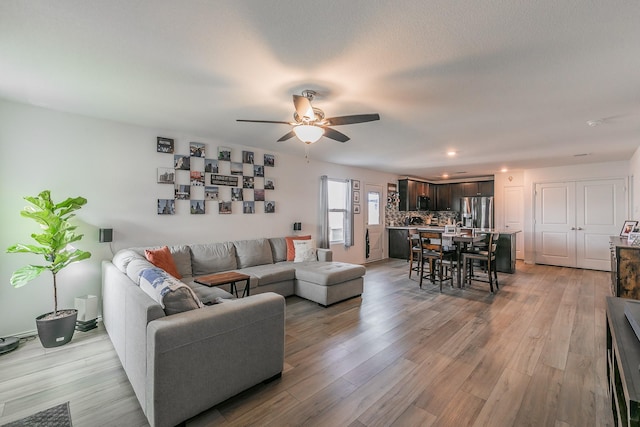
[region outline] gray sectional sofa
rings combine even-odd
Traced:
[[[180,276],[179,288],[172,288],[160,303],[140,286],[145,272],[159,270],[146,260],[143,248],[124,249],[116,253],[111,261],[104,261],[102,266],[103,322],[143,410],[151,426],[170,426],[178,424],[256,384],[280,376],[284,361],[284,297],[295,294],[325,306],[360,295],[363,291],[364,266],[332,261],[331,251],[318,249],[316,261],[288,262],[285,238],[270,238],[206,244],[176,245],[169,248]],[[208,287],[195,282],[196,277],[224,271],[238,271],[250,276],[250,297],[236,298],[221,287]]]

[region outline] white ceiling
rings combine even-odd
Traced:
[[[640,1],[554,0],[400,0],[396,1],[250,0],[216,1],[132,0],[4,0],[0,2],[0,97],[63,111],[194,134],[217,141],[246,145],[270,151],[305,154],[303,144],[295,138],[281,144],[275,141],[290,130],[287,125],[239,123],[234,119],[291,120],[293,111],[291,95],[310,88],[320,92],[313,104],[330,116],[379,112],[381,121],[335,128],[352,138],[345,144],[324,138],[311,147],[311,158],[435,180],[446,172],[453,178],[492,174],[507,166],[510,170],[629,159],[640,143]],[[600,126],[587,126],[589,120],[601,120]],[[456,158],[447,158],[446,151],[457,150]]]

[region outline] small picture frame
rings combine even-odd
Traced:
[[[173,199],[157,199],[157,214],[160,215],[174,215],[175,213],[175,200]]]
[[[228,201],[220,201],[219,204],[219,214],[231,214],[232,212],[232,202]]]
[[[175,169],[173,168],[157,168],[157,183],[164,184],[174,184],[175,176]]]
[[[174,153],[174,140],[169,138],[159,137],[157,137],[157,152],[170,154]]]
[[[242,151],[242,163],[247,164],[253,164],[254,162],[254,152],[250,151]]]
[[[352,189],[355,190],[360,190],[360,181],[358,180],[352,180]]]
[[[620,233],[620,237],[628,237],[629,233],[634,231],[638,224],[638,221],[630,220],[625,220],[624,224]]]
[[[275,167],[275,156],[272,154],[264,154],[264,166],[269,167]]]
[[[190,213],[193,214],[205,214],[205,201],[203,200],[190,200]]]
[[[360,204],[354,204],[353,207],[353,213],[355,214],[359,214],[361,213],[360,208]]]
[[[354,191],[353,194],[353,203],[359,203],[360,201],[360,192],[358,191]]]
[[[275,213],[275,205],[276,207],[275,201],[265,201],[264,204],[264,212],[267,213]]]
[[[194,157],[205,158],[205,144],[194,142],[190,142],[190,157]]]
[[[227,161],[231,161],[231,148],[225,147],[218,147],[218,160]]]
[[[273,178],[265,178],[264,181],[264,189],[267,190],[275,190],[275,182]]]
[[[205,159],[205,173],[215,173],[215,174],[219,173],[218,159]]]

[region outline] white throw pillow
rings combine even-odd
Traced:
[[[308,240],[294,240],[293,242],[295,250],[295,255],[294,262],[317,261],[317,256],[316,254],[315,241],[312,239]]]

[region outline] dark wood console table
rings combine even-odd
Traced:
[[[238,297],[238,293],[236,283],[242,281],[246,282],[242,295],[242,297],[249,296],[250,294],[250,276],[248,275],[231,271],[233,272],[226,272],[197,277],[194,282],[211,287],[214,286],[230,285],[230,293],[231,293]]]
[[[607,375],[615,425],[622,426],[640,426],[640,341],[635,334],[624,313],[624,303],[640,304],[640,302],[623,298],[607,297],[606,315],[607,319]]]

